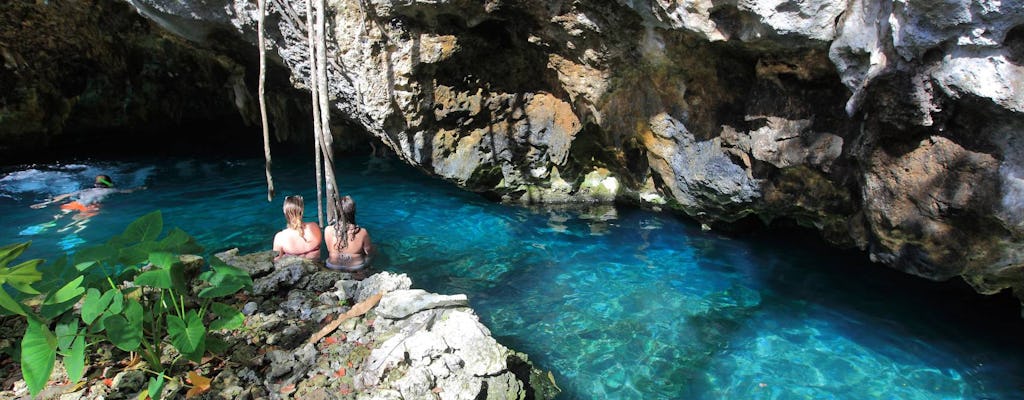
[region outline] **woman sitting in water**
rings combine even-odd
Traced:
[[[304,206],[303,198],[299,196],[287,196],[284,200],[283,210],[287,223],[287,227],[275,235],[273,248],[278,254],[275,261],[286,255],[293,255],[315,260],[319,258],[322,239],[320,228],[316,222],[303,222]]]
[[[329,254],[326,264],[327,268],[349,272],[359,271],[369,265],[372,260],[375,250],[367,230],[357,225],[355,216],[356,212],[356,206],[352,198],[348,196],[340,197],[336,212],[335,223],[326,227],[323,235]]]

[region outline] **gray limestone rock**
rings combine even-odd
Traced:
[[[356,303],[364,301],[371,296],[378,293],[385,294],[392,291],[409,289],[412,283],[409,277],[403,274],[398,275],[385,271],[373,275],[359,282],[355,297]]]
[[[837,244],[854,245],[896,268],[933,279],[961,277],[986,294],[1010,287],[1024,294],[1024,233],[1018,203],[1024,162],[1014,144],[1024,122],[1024,0],[921,0],[577,1],[552,4],[535,1],[455,1],[339,0],[328,3],[328,89],[333,113],[373,136],[409,164],[470,189],[512,201],[550,203],[633,201],[678,209],[711,226],[747,216],[796,219]],[[251,0],[124,0],[140,14],[184,40],[171,40],[150,28],[102,36],[92,20],[120,26],[142,26],[123,10],[96,17],[96,10],[116,10],[105,0],[90,8],[74,3],[12,2],[10,14],[57,21],[47,33],[15,20],[2,30],[4,70],[0,82],[20,94],[0,105],[1,135],[23,145],[42,145],[64,130],[80,129],[79,135],[93,135],[125,121],[163,123],[173,114],[217,118],[226,109],[254,122],[253,94],[237,52],[254,52],[257,9]],[[971,163],[984,171],[949,175],[997,177],[987,188],[1000,195],[959,202],[935,215],[933,207],[897,210],[902,221],[928,221],[896,227],[892,208],[871,200],[883,195],[901,203],[928,204],[930,193],[912,191],[894,182],[921,178],[892,168],[920,161],[915,155],[932,149],[922,139],[950,142],[995,162]],[[271,1],[267,31],[271,62],[288,71],[294,87],[310,88],[304,2]],[[17,35],[41,35],[69,47],[40,53]],[[163,81],[187,68],[190,91],[179,94]],[[275,271],[264,252],[250,270],[256,279]],[[962,232],[972,240],[966,246],[953,235],[929,236],[935,226]],[[260,283],[261,290],[274,290],[290,277]],[[165,113],[134,105],[152,103],[181,112]],[[907,157],[902,159],[876,157],[880,151]],[[864,165],[866,159],[885,161],[888,165]],[[128,51],[103,44],[124,44]]]
[[[383,317],[393,319],[401,319],[418,312],[437,308],[459,306],[463,307],[468,306],[468,299],[465,294],[453,295],[442,295],[430,293],[420,289],[410,289],[406,290],[398,290],[389,292],[383,296],[377,308],[377,314]]]

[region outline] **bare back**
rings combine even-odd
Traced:
[[[348,234],[348,243],[339,250],[337,246],[339,241],[334,225],[329,225],[324,230],[324,241],[328,250],[330,260],[338,261],[343,258],[348,259],[356,259],[360,260],[364,259],[373,252],[373,247],[369,233],[366,229],[354,227],[350,227]]]
[[[318,259],[320,254],[320,246],[322,242],[322,238],[319,226],[316,222],[308,222],[303,224],[303,234],[300,236],[298,231],[290,228],[286,228],[275,235],[273,249],[279,253],[278,258],[285,255],[294,255],[303,257],[309,259]]]

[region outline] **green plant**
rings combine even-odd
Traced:
[[[197,275],[199,290],[193,294],[186,279],[186,265],[178,255],[203,251],[190,236],[176,227],[161,239],[163,224],[161,212],[155,211],[132,222],[123,232],[101,245],[83,249],[74,255],[74,268],[69,268],[66,256],[44,267],[49,282],[44,282],[38,267],[44,262],[35,258],[7,268],[31,243],[21,243],[0,248],[0,282],[16,290],[17,299],[0,288],[0,306],[5,312],[25,316],[27,327],[21,343],[21,365],[24,378],[33,397],[43,388],[52,372],[57,355],[61,356],[70,380],[75,383],[82,378],[89,347],[107,342],[124,351],[136,352],[147,361],[156,377],[150,380],[149,395],[156,400],[166,379],[163,357],[169,344],[181,356],[198,363],[207,350],[219,350],[222,344],[207,336],[211,330],[234,329],[242,326],[244,318],[237,308],[213,300],[232,295],[243,289],[251,289],[252,281],[247,273],[213,257],[207,270]],[[80,312],[73,310],[81,302]],[[118,280],[131,283],[117,285]]]

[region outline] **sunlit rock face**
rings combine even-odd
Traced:
[[[961,276],[985,294],[1022,285],[1024,174],[1024,147],[1018,137],[1024,128],[1024,4],[1020,0],[686,1],[642,0],[597,1],[332,0],[328,2],[330,92],[336,115],[369,131],[409,163],[472,190],[513,201],[550,203],[624,201],[678,209],[711,226],[723,226],[746,217],[789,221],[817,229],[830,241],[867,250],[876,260],[933,280]],[[256,2],[240,0],[175,1],[130,0],[143,14],[199,44],[216,40],[207,33],[227,27],[253,42]],[[290,69],[295,86],[308,87],[304,1],[271,0],[269,28],[273,54]]]

